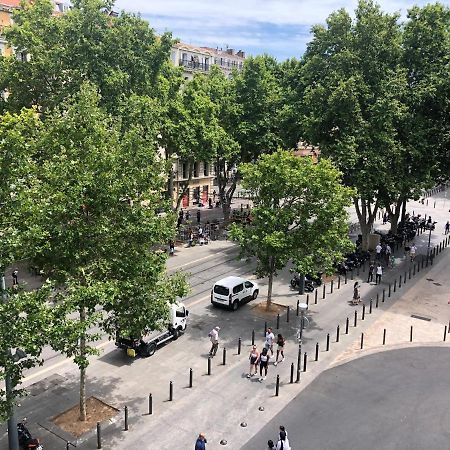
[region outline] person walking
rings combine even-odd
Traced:
[[[376,284],[381,284],[381,280],[383,272],[383,267],[382,269],[381,263],[378,263],[378,265],[376,271]]]
[[[366,282],[370,283],[373,282],[373,277],[375,266],[373,261],[370,261],[369,265],[368,274],[368,281]]]
[[[270,357],[268,354],[268,352],[267,348],[264,348],[259,356],[260,374],[259,382],[260,381],[261,382],[265,380],[267,376],[268,369],[268,365]],[[264,371],[264,376],[263,374]]]
[[[277,366],[278,362],[279,354],[280,356],[280,353],[282,358],[280,362],[283,362],[285,359],[284,353],[285,339],[282,335],[283,334],[278,334],[277,337],[277,344],[276,361],[274,362],[274,366]]]
[[[197,218],[197,223],[200,224],[201,218],[201,214],[200,209],[198,209],[196,214]]]
[[[206,450],[206,445],[207,441],[205,436],[204,433],[200,433],[196,441],[195,448],[195,450]]]
[[[217,326],[211,330],[208,335],[210,337],[211,345],[212,343],[211,349],[209,353],[209,356],[214,357],[216,354],[218,349],[219,341],[219,335],[220,327]]]
[[[391,253],[392,255],[392,250],[389,244],[387,244],[385,249],[386,265],[388,266],[390,261]]]
[[[266,349],[271,351],[271,355],[273,356],[273,344],[275,337],[271,327],[269,327],[266,332],[265,340],[265,344],[264,345]]]
[[[352,305],[356,305],[360,303],[361,302],[360,295],[360,291],[359,289],[360,287],[358,282],[355,282],[354,285],[353,297],[352,301]]]
[[[376,250],[376,259],[379,260],[380,260],[381,257],[382,247],[380,243],[378,243],[375,250]]]
[[[450,234],[450,221],[447,221],[446,225],[445,223],[445,229],[444,233],[446,236],[449,232]]]
[[[415,244],[416,243],[413,243],[410,249],[410,260],[413,262],[415,258],[416,254],[417,248]]]
[[[279,439],[277,443],[276,450],[291,450],[290,444],[285,431],[280,431],[279,435]]]
[[[13,285],[14,287],[18,286],[18,269],[15,269],[12,273]]]
[[[268,440],[267,446],[267,450],[275,450],[275,445],[273,441],[272,440]]]
[[[250,364],[249,373],[247,374],[247,378],[250,378],[256,374],[257,374],[257,366],[259,358],[259,353],[256,345],[253,345],[249,355],[249,360]]]
[[[383,225],[387,223],[388,219],[388,214],[385,212],[383,215]]]
[[[192,229],[189,229],[188,236],[189,236],[188,239],[189,239],[188,242],[188,247],[192,247],[193,246],[194,236]]]
[[[173,240],[170,240],[169,245],[169,252],[170,256],[173,256],[174,254],[175,244]]]

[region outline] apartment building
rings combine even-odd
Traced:
[[[174,65],[183,67],[185,79],[192,79],[195,72],[199,72],[207,74],[210,70],[212,65],[219,67],[223,71],[226,76],[230,76],[233,70],[242,70],[245,59],[245,54],[242,50],[236,51],[228,47],[226,50],[215,48],[196,46],[180,42],[172,46],[171,59]]]

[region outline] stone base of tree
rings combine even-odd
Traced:
[[[64,431],[72,435],[77,438],[96,427],[97,422],[102,422],[112,418],[118,414],[119,410],[103,402],[95,397],[91,397],[87,399],[87,416],[86,421],[79,421],[79,406],[78,404],[52,419],[52,422]]]

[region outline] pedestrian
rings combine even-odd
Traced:
[[[248,375],[247,373],[247,378],[251,378],[253,376],[257,373],[257,366],[259,358],[259,353],[256,345],[253,345],[249,355],[250,367]]]
[[[383,267],[382,269],[381,263],[378,263],[378,265],[376,271],[376,284],[381,284],[381,280],[383,272]]]
[[[184,218],[184,212],[182,207],[179,212],[179,219],[180,223],[182,223]]]
[[[210,198],[208,199],[209,209],[212,209],[213,207],[213,200]]]
[[[383,215],[383,225],[387,223],[388,219],[388,214],[385,212]]]
[[[169,253],[171,257],[172,255],[173,257],[174,253],[175,244],[173,240],[170,240],[169,245]]]
[[[379,242],[376,247],[376,259],[379,260],[380,260],[382,249],[382,247]]]
[[[446,234],[450,233],[450,221],[447,221],[446,225],[445,223],[445,230],[444,234],[446,235]]]
[[[195,450],[206,450],[206,446],[207,440],[204,434],[205,433],[200,433],[196,441],[195,448]]]
[[[287,437],[286,432],[282,431],[280,431],[279,435],[279,439],[277,443],[276,450],[291,450],[291,449],[288,438]]]
[[[385,250],[386,261],[386,265],[389,265],[389,263],[392,251],[390,246],[387,243]]]
[[[374,266],[374,262],[372,261],[370,261],[370,263],[368,271],[368,281],[366,282],[370,283],[373,282],[373,275],[375,267]]]
[[[284,426],[282,425],[279,426],[279,431],[281,432],[285,432],[287,438],[288,436],[288,434]]]
[[[268,370],[268,365],[270,357],[268,354],[268,352],[267,348],[264,348],[259,356],[260,374],[259,382],[260,381],[261,382],[266,379]],[[264,375],[263,377],[263,373],[264,371]]]
[[[197,218],[197,223],[200,224],[201,218],[201,214],[200,209],[198,209],[196,214]]]
[[[190,214],[189,210],[187,211],[186,212],[186,217],[185,215],[186,219],[186,222],[190,220]]]
[[[266,332],[265,340],[265,344],[264,345],[266,349],[271,351],[271,355],[273,356],[273,344],[275,337],[271,327],[269,327]]]
[[[358,282],[355,282],[354,285],[353,297],[352,301],[352,305],[356,305],[360,303],[361,301],[360,297],[360,293],[359,289],[360,287]]]
[[[194,236],[192,231],[190,228],[189,233],[189,240],[188,247],[192,247],[193,246]]]
[[[211,345],[212,343],[211,349],[209,353],[209,356],[213,357],[216,355],[219,343],[219,337],[218,332],[220,331],[220,327],[217,326],[211,330],[208,335],[210,337]]]
[[[12,273],[13,284],[14,288],[16,286],[18,286],[18,269],[15,269]]]
[[[280,353],[282,358],[280,362],[283,362],[285,359],[284,353],[285,339],[282,335],[283,334],[278,334],[277,337],[277,344],[276,361],[274,362],[274,366],[277,366],[278,362],[279,354],[280,356]]]
[[[267,450],[275,450],[275,446],[273,441],[272,440],[268,440],[267,446]]]
[[[413,243],[410,249],[410,260],[413,261],[414,261],[416,254],[417,248],[415,244],[416,243]]]

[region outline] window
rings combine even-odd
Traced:
[[[185,307],[181,307],[176,310],[176,317],[186,317]]]
[[[188,164],[184,162],[182,165],[182,177],[183,179],[187,179],[188,177]]]
[[[253,284],[251,282],[247,281],[245,283],[245,288],[252,288],[253,286]]]
[[[194,165],[194,177],[196,177],[196,179],[199,175],[199,164],[197,161]]]
[[[238,285],[233,288],[233,294],[236,294],[242,291],[244,288],[243,284],[242,283]]]
[[[182,53],[182,61],[187,61],[188,57],[187,59],[187,53]]]
[[[207,162],[205,161],[203,164],[203,173],[205,177],[209,175],[209,166]]]
[[[229,289],[223,286],[217,285],[215,285],[214,288],[214,293],[216,293],[220,295],[227,296],[229,295]]]

